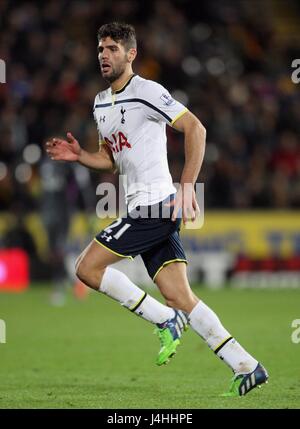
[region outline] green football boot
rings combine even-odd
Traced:
[[[262,384],[267,383],[269,377],[267,372],[265,368],[259,363],[258,364],[254,371],[250,373],[246,374],[241,374],[233,378],[228,392],[222,394],[221,397],[236,397],[243,396],[250,392],[253,388],[258,387],[260,388]]]
[[[162,324],[157,324],[157,327],[154,333],[158,334],[161,346],[156,361],[156,365],[160,366],[168,363],[172,357],[176,354],[176,350],[180,343],[180,339],[182,335],[183,331],[187,330],[188,322],[187,316],[181,311],[175,310],[175,314],[174,318],[168,320]]]

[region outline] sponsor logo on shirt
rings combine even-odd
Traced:
[[[131,146],[127,139],[127,137],[120,131],[112,134],[110,138],[104,137],[105,142],[106,142],[112,151],[112,152],[116,153],[121,152],[124,148],[128,148],[131,149]]]

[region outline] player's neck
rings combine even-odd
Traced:
[[[134,74],[132,70],[133,69],[130,69],[122,74],[119,78],[112,83],[111,86],[112,93],[113,93],[122,89],[127,83]]]

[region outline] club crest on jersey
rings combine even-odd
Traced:
[[[162,94],[160,97],[161,101],[162,100],[165,105],[170,106],[175,103],[175,100],[168,94]]]
[[[128,148],[131,149],[131,147],[132,147],[128,141],[126,136],[120,131],[112,134],[110,138],[104,137],[105,142],[107,143],[110,148],[112,152],[116,153],[121,152],[124,148]]]
[[[123,107],[124,106],[122,106],[120,111],[122,116],[121,121],[122,124],[126,123],[125,122],[125,120],[124,115],[126,111]]]

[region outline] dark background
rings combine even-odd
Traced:
[[[50,162],[44,155],[43,147],[47,139],[71,131],[88,151],[96,151],[98,147],[98,136],[92,113],[92,108],[95,95],[107,86],[101,77],[97,59],[97,29],[103,24],[114,20],[127,22],[135,26],[138,39],[138,56],[133,70],[145,78],[157,80],[199,117],[207,130],[207,145],[204,163],[199,180],[205,184],[205,209],[261,210],[274,209],[299,209],[300,205],[300,84],[292,83],[292,60],[300,57],[300,2],[291,0],[197,1],[188,0],[138,1],[133,0],[107,1],[72,1],[26,2],[1,0],[0,5],[0,57],[6,62],[7,84],[0,84],[0,213],[2,217],[1,238],[0,244],[5,247],[20,245],[32,255],[40,253],[28,227],[24,226],[24,215],[37,212],[48,234],[47,247],[53,249],[54,263],[61,257],[71,217],[78,210],[94,214],[97,200],[95,190],[98,183],[106,181],[117,183],[118,177],[112,174],[92,172],[78,166]],[[184,151],[182,135],[168,128],[169,162],[174,181],[179,181],[184,161]]]

